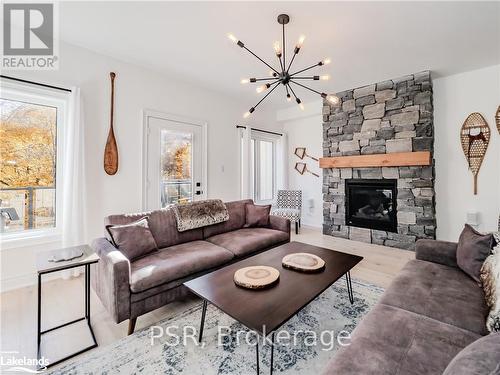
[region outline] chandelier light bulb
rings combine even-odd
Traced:
[[[290,94],[287,94],[287,101],[290,102],[291,101],[291,97]]]
[[[321,75],[320,78],[320,80],[329,80],[330,78],[330,76],[328,75]]]
[[[302,111],[306,110],[305,109],[304,104],[302,103],[300,103],[299,106]]]
[[[299,48],[301,48],[304,42],[305,38],[304,34],[303,36],[302,34],[299,38],[298,42],[296,46]]]
[[[232,34],[230,33],[227,35],[230,40],[235,43],[239,42],[238,41],[238,39]]]
[[[276,54],[279,58],[280,57],[282,53],[282,50],[279,42],[277,41],[275,41],[273,46]]]
[[[259,86],[256,88],[257,93],[261,93],[266,90],[270,87],[270,84],[267,84]]]
[[[326,58],[322,61],[323,65],[327,65],[331,63],[331,59],[330,58]]]
[[[337,104],[341,101],[340,100],[337,96],[333,95],[328,95],[327,100],[331,103],[336,105]]]
[[[250,79],[246,78],[240,80],[241,84],[246,84],[250,82]]]
[[[251,113],[248,111],[244,113],[243,118],[248,118],[249,117]]]

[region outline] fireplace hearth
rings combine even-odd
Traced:
[[[397,180],[393,179],[348,179],[345,184],[346,190],[346,224],[351,226],[385,231],[390,232],[397,232],[397,209],[396,205],[397,187]]]

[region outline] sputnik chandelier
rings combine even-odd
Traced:
[[[339,103],[339,98],[334,95],[330,95],[313,89],[297,81],[312,80],[329,80],[329,75],[300,76],[298,75],[319,66],[323,66],[330,63],[330,59],[327,58],[317,63],[300,70],[290,73],[290,69],[303,44],[305,37],[301,36],[294,49],[293,55],[286,67],[285,34],[285,25],[289,23],[290,17],[286,14],[280,14],[277,19],[278,23],[282,25],[282,41],[281,46],[278,40],[274,44],[274,50],[279,61],[280,67],[276,69],[254,53],[240,40],[231,34],[228,34],[229,39],[240,47],[247,51],[272,70],[270,72],[270,77],[262,78],[250,78],[241,80],[241,84],[254,83],[263,83],[256,88],[257,93],[268,91],[266,95],[246,112],[243,117],[247,119],[255,110],[280,84],[284,86],[287,100],[291,101],[293,96],[297,104],[304,110],[304,105],[294,91],[292,84],[303,88],[318,94],[323,98],[327,99],[330,103],[335,104]]]

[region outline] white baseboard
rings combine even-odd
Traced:
[[[6,292],[12,290],[29,286],[35,285],[37,282],[37,276],[34,274],[27,274],[14,277],[2,279],[0,282],[0,293]]]
[[[309,222],[306,220],[302,219],[301,221],[301,225],[309,228],[320,229],[322,228],[322,223],[318,224],[319,223],[313,223]]]
[[[37,283],[37,274],[26,274],[18,276],[15,277],[7,278],[0,280],[0,293],[8,292],[9,291],[26,287],[35,286]],[[57,273],[47,274],[43,276],[42,281],[43,282],[51,281],[60,278],[62,278],[61,274],[56,272]]]

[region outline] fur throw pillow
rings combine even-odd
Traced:
[[[480,278],[485,294],[486,303],[490,310],[486,323],[486,326],[489,332],[500,332],[500,233],[495,233],[494,235],[497,244],[492,253],[484,262],[480,274]]]

